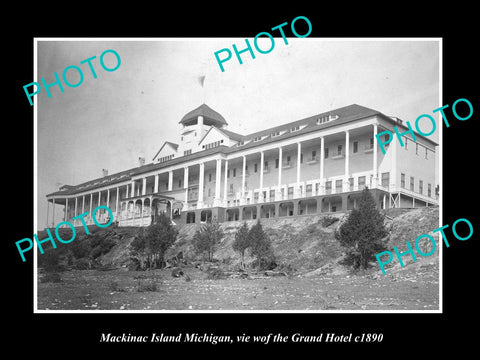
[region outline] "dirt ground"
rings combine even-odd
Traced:
[[[418,264],[412,264],[398,271],[385,275],[374,273],[362,276],[352,275],[322,275],[311,277],[291,276],[246,278],[207,279],[206,274],[197,268],[185,268],[184,272],[188,274],[189,280],[184,277],[172,278],[170,269],[137,272],[118,269],[109,271],[89,270],[73,270],[60,273],[61,282],[38,282],[38,310],[220,310],[439,310],[439,285],[438,262],[425,262]]]

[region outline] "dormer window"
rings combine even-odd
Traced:
[[[295,132],[300,130],[300,126],[298,125],[296,126],[295,126],[290,129],[292,131],[290,132]]]

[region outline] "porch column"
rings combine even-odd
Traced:
[[[90,200],[90,209],[89,214],[91,221],[92,219],[92,211],[93,197],[93,193],[91,193]]]
[[[171,169],[168,174],[169,174],[168,183],[168,191],[172,191],[173,187],[173,172]]]
[[[101,191],[99,191],[98,194],[98,206],[100,206],[101,202]]]
[[[260,185],[259,183],[260,190],[259,198],[261,198],[262,199],[261,202],[263,202],[263,197],[264,196],[260,196],[260,195],[262,192],[263,187],[263,183],[264,175],[263,176],[264,168],[264,153],[262,150],[260,160]]]
[[[68,198],[66,198],[66,202],[64,216],[64,221],[67,221],[68,215]]]
[[[343,190],[344,192],[348,191],[349,179],[349,130],[345,131],[345,144],[346,142],[345,151],[345,172],[343,186]]]
[[[109,209],[110,207],[110,189],[107,189],[107,196],[106,205]]]
[[[377,185],[377,180],[378,176],[377,171],[378,171],[377,160],[377,140],[376,136],[377,134],[378,128],[377,124],[374,124],[373,127],[373,182],[372,187],[376,187]]]
[[[85,198],[85,195],[83,195],[82,198],[82,213],[84,213]]]
[[[242,179],[242,185],[241,189],[242,193],[241,195],[241,199],[244,199],[245,190],[246,176],[246,157],[247,156],[243,155],[243,162]]]
[[[185,168],[184,166],[184,180],[185,198],[184,205],[186,211],[188,208],[188,186],[189,186],[188,182],[189,174],[189,169],[187,165]]]
[[[221,166],[222,160],[217,158],[216,163],[216,177],[214,201],[214,206],[220,206],[221,204],[221,196],[220,192],[221,188]]]
[[[146,195],[146,182],[147,178],[145,176],[142,180],[142,194],[143,196]]]
[[[301,163],[301,144],[299,141],[297,144],[297,164],[296,181],[298,183],[300,183],[300,179],[301,171],[300,167]]]
[[[324,162],[325,152],[324,141],[324,137],[321,137],[320,155],[320,172],[319,177],[320,175],[320,189],[319,187],[320,194],[316,194],[319,195],[323,195],[324,193]]]
[[[154,177],[154,193],[157,193],[158,192],[159,182],[159,174],[156,174]]]
[[[53,214],[52,227],[56,226],[55,225],[55,198],[53,198]]]
[[[281,194],[282,175],[282,147],[279,147],[279,151],[278,170],[278,181],[277,198],[274,200],[280,200]]]
[[[127,183],[126,188],[126,198],[129,198],[129,186]]]
[[[224,180],[225,178],[224,185],[224,196],[223,200],[224,202],[224,206],[226,206],[227,198],[227,190],[228,186],[227,182],[228,176],[228,160],[226,160],[225,163],[225,169]]]
[[[119,207],[119,186],[117,186],[116,196],[116,200],[115,215],[115,216],[118,221]]]
[[[203,206],[203,202],[204,196],[203,191],[204,193],[204,164],[203,162],[199,164],[199,184],[198,197],[197,206],[198,208],[202,208]]]
[[[46,224],[47,229],[49,225],[48,221],[49,211],[49,202],[47,199],[47,211]]]
[[[131,196],[134,197],[135,195],[135,180],[132,180],[131,185],[132,187],[131,192]]]
[[[78,198],[76,196],[75,198],[75,202],[74,217],[78,216],[77,215],[77,202]]]

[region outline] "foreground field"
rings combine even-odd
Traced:
[[[255,277],[250,279],[232,278],[208,280],[204,272],[192,267],[183,269],[190,279],[184,277],[172,278],[171,270],[158,270],[138,272],[121,269],[109,271],[87,270],[73,270],[60,273],[61,282],[53,283],[38,283],[38,310],[45,310],[241,310],[432,310],[439,310],[439,285],[438,262],[429,261],[410,265],[398,271],[385,275],[372,274],[363,276],[349,275],[329,275],[310,277]]]

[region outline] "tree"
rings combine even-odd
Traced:
[[[275,262],[275,258],[273,248],[270,240],[268,236],[264,231],[259,219],[256,224],[252,226],[248,234],[248,240],[250,248],[250,254],[256,258],[256,263],[259,269],[268,269]]]
[[[346,253],[345,264],[352,265],[354,270],[358,270],[359,268],[366,269],[370,261],[374,261],[376,253],[386,250],[383,239],[389,234],[384,225],[384,216],[377,210],[374,199],[369,190],[365,188],[358,203],[358,208],[351,211],[346,221],[336,230],[335,237],[345,249]]]
[[[199,253],[207,254],[208,260],[212,262],[215,247],[220,241],[224,236],[223,230],[218,222],[214,218],[211,222],[204,225],[194,234],[193,241],[193,245],[196,252]]]
[[[250,247],[250,243],[249,230],[248,226],[245,221],[243,224],[238,230],[235,234],[235,238],[233,244],[232,243],[233,250],[240,253],[241,257],[241,263],[243,268],[245,267],[244,258],[245,250]]]
[[[176,239],[178,232],[171,224],[170,219],[165,214],[161,214],[157,219],[157,221],[139,232],[131,244],[131,254],[145,259],[147,264],[151,268],[155,268],[164,263],[164,255],[168,248],[172,246]]]

